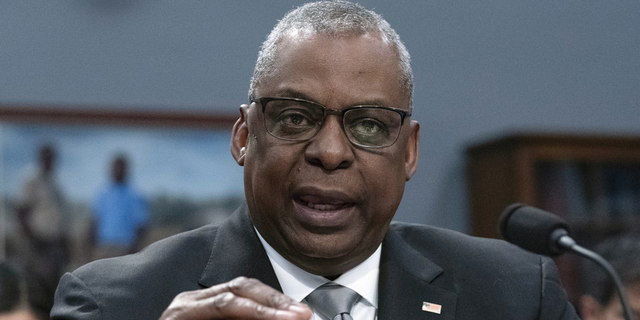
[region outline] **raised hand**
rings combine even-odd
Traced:
[[[306,305],[295,301],[278,291],[255,279],[240,277],[231,281],[205,289],[184,292],[176,296],[172,302],[162,315],[160,320],[177,320],[222,319],[252,319],[307,320],[311,319],[312,312]]]

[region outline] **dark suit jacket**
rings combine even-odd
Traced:
[[[383,242],[380,269],[378,320],[431,319],[545,319],[577,319],[573,307],[568,303],[554,264],[550,259],[529,253],[503,241],[470,237],[453,231],[427,226],[393,223]],[[63,276],[57,290],[51,319],[157,319],[176,295],[183,291],[200,289],[231,280],[239,276],[255,278],[281,291],[280,286],[266,254],[252,226],[246,207],[243,207],[220,227],[208,226],[174,236],[151,245],[137,254],[93,262]],[[422,311],[423,301],[442,305],[442,314],[438,314]]]

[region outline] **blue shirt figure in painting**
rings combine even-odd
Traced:
[[[122,255],[135,252],[144,236],[148,218],[148,208],[145,199],[127,182],[127,159],[123,156],[117,156],[112,163],[112,182],[98,197],[93,207],[92,241],[95,246],[94,259],[98,259]]]

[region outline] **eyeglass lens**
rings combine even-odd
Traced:
[[[267,131],[277,138],[288,140],[306,140],[312,138],[321,128],[325,115],[325,110],[322,106],[307,102],[294,100],[282,100],[276,99],[268,101],[264,107],[265,122]],[[398,112],[378,107],[372,106],[370,107],[359,107],[350,109],[344,113],[343,126],[348,139],[354,144],[367,147],[382,147],[392,145],[398,137],[403,117]]]

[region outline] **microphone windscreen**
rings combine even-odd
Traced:
[[[536,253],[549,256],[555,256],[562,253],[555,243],[556,239],[552,239],[552,233],[560,228],[569,231],[568,223],[558,216],[540,209],[519,203],[515,203],[507,207],[502,213],[500,218],[499,227],[501,235],[508,241],[526,250]]]

